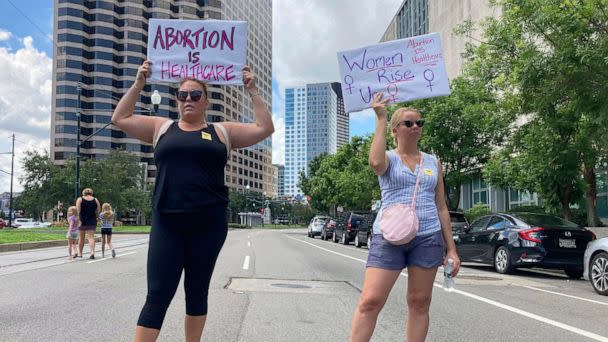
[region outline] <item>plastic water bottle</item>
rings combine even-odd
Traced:
[[[447,265],[444,268],[444,284],[443,286],[445,291],[449,291],[449,292],[453,291],[455,287],[454,280],[452,276],[452,272],[454,268],[454,260],[450,258],[449,257]]]

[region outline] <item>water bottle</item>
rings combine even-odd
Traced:
[[[445,291],[447,291],[451,292],[454,288],[455,287],[454,280],[452,276],[452,272],[454,269],[454,260],[450,258],[449,257],[447,265],[444,268],[444,284],[443,286]]]

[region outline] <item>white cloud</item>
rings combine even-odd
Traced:
[[[15,167],[14,190],[19,192],[22,188],[18,181],[18,177],[22,175],[21,166],[21,161],[26,150],[48,150],[50,143],[50,121],[52,86],[52,59],[43,52],[36,49],[32,38],[28,36],[22,39],[22,47],[15,51],[0,47],[0,79],[7,81],[0,83],[0,152],[7,152],[11,150],[11,141],[10,136],[14,133],[17,140],[15,144]],[[9,191],[11,177],[0,171],[0,192]],[[10,172],[10,155],[2,154],[0,158],[0,170]]]
[[[273,114],[273,120],[275,131],[272,136],[273,147],[272,160],[273,164],[284,164],[285,156],[285,125],[284,118],[278,116]]]
[[[4,41],[9,40],[12,36],[11,32],[0,29],[0,41]]]
[[[375,120],[375,114],[373,110],[371,109],[365,109],[365,110],[353,113],[350,113],[350,120],[355,122],[356,123],[366,123],[370,121],[371,120]]]

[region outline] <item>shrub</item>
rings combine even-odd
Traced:
[[[468,222],[472,222],[476,220],[476,219],[480,217],[491,213],[490,209],[486,204],[482,203],[478,203],[473,206],[473,207],[466,211],[465,212],[465,217],[467,218]]]

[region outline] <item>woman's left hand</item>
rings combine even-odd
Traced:
[[[461,262],[456,250],[448,250],[446,256],[445,256],[443,265],[446,266],[450,257],[454,262],[454,267],[452,273],[452,277],[456,277],[458,273],[460,268]]]
[[[256,80],[255,74],[252,73],[250,68],[248,66],[244,66],[242,70],[243,70],[243,83],[246,89],[250,94],[251,95],[255,95],[256,92],[257,94],[257,88],[255,84],[255,80]]]

